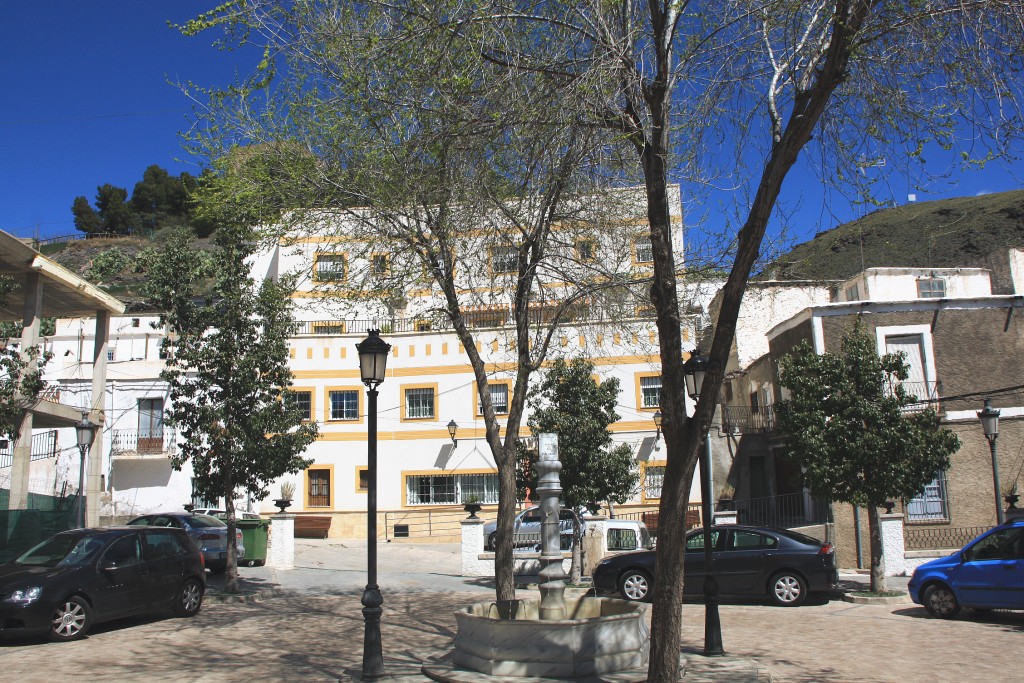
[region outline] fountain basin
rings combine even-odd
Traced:
[[[501,619],[496,603],[477,603],[455,612],[457,627],[454,656],[455,666],[495,676],[526,676],[571,678],[597,675],[646,667],[649,656],[649,630],[646,619],[647,604],[608,598],[565,598],[566,620],[539,620],[540,600],[519,600],[510,605],[512,619]]]

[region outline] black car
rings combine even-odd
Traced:
[[[712,560],[720,595],[738,597],[766,597],[779,606],[796,606],[802,604],[809,593],[826,591],[837,585],[838,577],[833,546],[794,531],[735,525],[711,527],[713,549]],[[601,561],[593,571],[594,586],[600,593],[618,593],[626,600],[651,601],[656,551],[642,551],[617,555]],[[697,529],[686,536],[685,579],[685,594],[700,595],[703,591],[705,564],[703,529]]]
[[[94,623],[141,613],[169,610],[182,617],[194,616],[200,610],[205,589],[205,568],[198,548],[183,530],[171,528],[115,527],[79,529],[59,533],[42,542],[15,559],[0,566],[0,635],[47,633],[53,641],[71,641],[85,636]]]

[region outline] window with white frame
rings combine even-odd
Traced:
[[[923,402],[928,401],[934,393],[934,388],[928,385],[925,362],[924,339],[922,334],[899,334],[885,336],[885,350],[887,354],[901,354],[908,368],[907,378],[901,382],[906,394],[915,396]]]
[[[917,281],[918,298],[944,298],[946,294],[945,280],[941,278],[922,278]]]
[[[922,492],[907,502],[906,510],[908,522],[926,522],[948,520],[949,516],[945,477],[943,472],[937,472],[935,478],[925,486]]]
[[[662,385],[662,380],[660,376],[640,377],[640,395],[642,408],[656,408],[660,406],[661,400],[660,400]]]
[[[653,247],[648,237],[639,237],[634,240],[635,257],[636,263],[649,263],[653,262]]]
[[[493,408],[496,414],[508,414],[509,396],[508,385],[504,383],[489,383],[488,387]],[[478,407],[478,415],[483,415],[483,410],[482,405]]]
[[[643,483],[644,497],[650,499],[660,499],[662,492],[665,470],[665,466],[647,466],[644,471],[644,479]]]
[[[434,388],[410,388],[405,390],[406,408],[406,418],[416,419],[427,418],[433,418],[435,414],[434,403]]]
[[[316,255],[315,278],[317,281],[328,282],[340,282],[345,280],[346,268],[346,258],[344,254],[330,253],[321,253]]]
[[[496,504],[498,500],[498,478],[496,473],[481,474],[411,475],[406,477],[406,496],[408,505],[430,505],[461,504],[471,499],[483,504]]]
[[[358,407],[359,394],[357,390],[333,390],[329,392],[330,414],[330,420],[359,420]]]

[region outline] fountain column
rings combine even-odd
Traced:
[[[538,461],[536,466],[538,474],[538,491],[542,513],[540,569],[539,573],[541,580],[539,587],[541,598],[539,609],[540,620],[562,620],[566,618],[566,608],[564,598],[565,582],[566,576],[562,564],[563,557],[560,545],[560,511],[559,500],[562,490],[560,482],[560,472],[562,468],[558,454],[558,434],[545,433],[538,436]]]

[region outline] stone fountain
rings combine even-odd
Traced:
[[[559,535],[560,462],[558,458],[557,435],[543,434],[539,436],[538,487],[542,510],[542,552],[540,558],[540,599],[516,600],[501,610],[495,602],[473,604],[456,612],[457,631],[454,652],[422,666],[422,672],[433,680],[448,682],[479,681],[500,676],[547,678],[562,680],[588,677],[592,680],[622,681],[645,681],[649,652],[649,631],[646,619],[647,604],[607,598],[565,596],[565,581]]]

